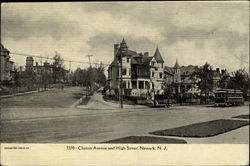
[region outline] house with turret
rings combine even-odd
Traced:
[[[191,75],[194,71],[198,69],[198,66],[189,65],[187,66],[180,66],[178,62],[178,60],[176,60],[175,65],[172,67],[168,67],[167,65],[164,69],[164,81],[165,87],[168,91],[168,93],[181,94],[186,93],[190,93],[194,94],[195,93],[199,93],[198,88],[196,84],[197,82],[193,79],[191,79]]]
[[[122,87],[125,95],[134,96],[138,96],[148,98],[154,94],[163,94],[164,90],[163,84],[164,72],[164,61],[160,52],[157,47],[153,56],[150,56],[148,52],[142,53],[138,53],[135,51],[129,49],[125,40],[123,39],[121,43],[114,45],[114,58],[108,69],[108,73],[109,89],[108,93],[114,94],[118,94],[120,88],[120,78],[122,74]],[[120,66],[121,64],[122,59],[122,71]],[[123,49],[121,52],[121,47]]]

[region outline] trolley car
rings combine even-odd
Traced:
[[[243,92],[239,90],[229,89],[218,89],[218,91],[217,89],[215,93],[214,104],[217,106],[233,106],[240,105],[244,104]]]

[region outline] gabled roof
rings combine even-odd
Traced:
[[[116,57],[110,65],[111,66],[118,66],[119,64],[118,63],[118,59]]]
[[[131,50],[127,50],[125,54],[131,56],[138,56],[137,52]]]
[[[183,76],[188,75],[189,75],[196,70],[197,70],[198,66],[194,66],[190,65],[188,66],[184,66],[180,67],[180,71],[181,75],[185,75]],[[170,67],[166,66],[164,69],[164,73],[165,72],[169,74],[174,75],[174,69],[177,69],[174,67]]]
[[[154,56],[155,58],[158,63],[164,63],[164,61],[159,51],[158,47],[157,46]]]
[[[173,68],[166,66],[165,65],[164,72],[165,72],[171,75],[174,75],[174,71]]]
[[[198,69],[198,66],[194,66],[190,65],[188,66],[183,66],[180,68],[181,74],[182,75],[189,75],[194,72],[194,71]]]
[[[153,58],[152,56],[150,57],[142,55],[138,55],[140,56],[133,56],[131,59],[131,64],[145,65],[149,65],[149,64]]]
[[[11,52],[7,49],[1,44],[1,51],[0,55],[3,56],[7,57],[5,58],[10,58],[9,53]]]

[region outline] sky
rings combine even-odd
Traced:
[[[174,66],[177,58],[180,65],[203,65],[206,61],[214,67],[225,68],[229,71],[233,71],[241,68],[249,68],[249,4],[247,1],[243,2],[234,2],[230,1],[224,2],[182,2],[175,1],[171,2],[79,2],[37,3],[1,3],[1,43],[12,52],[16,52],[42,56],[47,57],[53,57],[56,50],[65,60],[80,61],[88,62],[86,55],[92,55],[91,62],[102,62],[106,64],[110,64],[114,58],[113,51],[113,45],[121,42],[124,36],[129,49],[139,52],[149,52],[150,57],[154,54],[156,47],[158,47],[165,62],[165,66]],[[15,55],[11,55],[11,59],[18,65],[25,65],[25,57]],[[71,63],[71,70],[80,67],[87,67],[88,64]],[[65,66],[69,69],[69,63],[65,61]],[[40,63],[42,59],[34,59]]]

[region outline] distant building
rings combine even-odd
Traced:
[[[12,78],[12,74],[14,71],[14,62],[10,60],[10,54],[9,56],[10,51],[7,49],[1,44],[0,62],[0,81],[1,83],[5,82],[9,82]]]
[[[25,65],[26,69],[24,70],[29,71],[33,71],[35,74],[40,75],[44,74],[44,73],[48,74],[52,74],[53,72],[53,66],[47,62],[46,61],[43,65],[39,65],[37,61],[35,66],[34,64],[34,60],[33,57],[27,57],[26,60],[26,67]]]
[[[114,58],[113,62],[109,66],[108,70],[108,74],[110,93],[117,93],[120,85],[120,77],[122,73],[123,80],[122,85],[124,89],[124,95],[138,96],[147,97],[152,96],[152,93],[158,94],[162,94],[164,92],[162,82],[163,84],[163,74],[164,62],[158,48],[156,50],[154,56],[149,56],[149,52],[142,53],[138,53],[134,51],[128,49],[127,44],[123,38],[122,43],[114,45]],[[121,47],[125,48],[125,52],[122,58],[122,71],[120,71],[120,62],[119,64],[120,49]]]
[[[198,66],[189,65],[187,66],[180,66],[177,60],[174,66],[175,67],[167,67],[167,65],[164,69],[164,78],[165,88],[168,89],[168,93],[190,93],[194,94],[195,93],[199,93],[199,92],[196,85],[196,81],[193,79],[191,79],[191,75],[197,68],[198,70]]]
[[[229,75],[226,69],[224,69],[220,70],[220,68],[216,68],[216,70],[213,70],[213,77],[212,82],[213,80],[213,85],[212,90],[209,95],[214,95],[214,92],[217,91],[215,90],[219,88],[219,82],[224,75]],[[225,82],[225,87],[227,87],[227,83],[229,80],[229,76]]]

